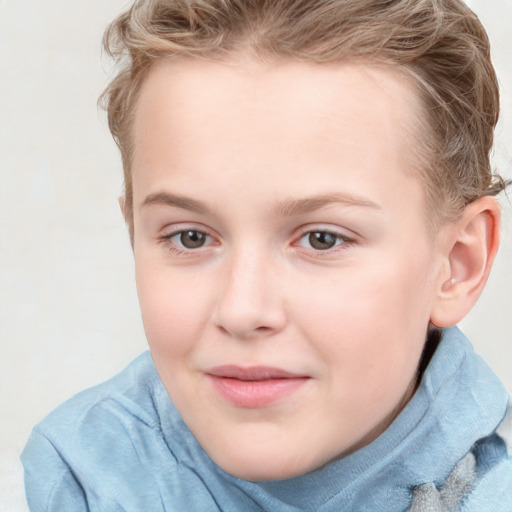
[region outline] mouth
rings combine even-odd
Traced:
[[[277,368],[259,366],[245,368],[232,365],[211,368],[206,373],[216,393],[229,403],[237,407],[254,409],[266,407],[281,401],[297,391],[311,378],[307,376],[293,373]]]

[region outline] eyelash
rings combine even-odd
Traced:
[[[351,245],[356,243],[355,239],[333,230],[325,229],[309,229],[308,231],[303,231],[295,244],[300,246],[316,256],[327,256],[340,251],[345,250]],[[309,238],[315,234],[327,235],[336,238],[334,246],[325,249],[321,249],[310,247],[305,247],[299,242],[307,237]]]
[[[345,250],[357,241],[353,238],[349,237],[333,230],[325,229],[310,230],[303,231],[293,244],[302,248],[318,257],[327,256],[340,251]],[[158,240],[169,252],[178,255],[188,256],[200,249],[211,246],[214,238],[205,231],[199,229],[189,228],[185,227],[174,231],[168,234],[160,236]],[[300,241],[315,234],[333,236],[336,240],[334,245],[325,249],[320,249],[312,247],[306,247],[299,243]],[[206,242],[196,248],[190,248],[184,247],[177,242],[172,240],[176,237],[181,236],[188,232],[197,234],[206,237]]]
[[[191,228],[182,228],[174,231],[168,234],[160,236],[158,240],[169,252],[179,255],[187,256],[199,249],[213,245],[210,243],[206,242],[195,249],[193,248],[187,248],[179,245],[178,242],[172,242],[175,237],[181,236],[187,232],[205,236],[207,240],[213,240],[213,237],[205,231],[199,229]]]

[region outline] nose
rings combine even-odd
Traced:
[[[282,293],[279,282],[279,270],[263,255],[258,255],[256,251],[244,251],[237,254],[233,254],[229,262],[226,262],[224,279],[218,298],[213,319],[217,327],[234,338],[245,339],[272,335],[282,330],[287,322]]]

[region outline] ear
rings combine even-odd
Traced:
[[[499,246],[500,220],[500,211],[498,203],[493,197],[482,197],[467,206],[459,219],[448,228],[444,246],[444,263],[442,273],[440,273],[430,319],[433,324],[439,327],[447,327],[456,324],[468,314],[479,297],[486,283]]]

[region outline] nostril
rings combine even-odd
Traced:
[[[254,328],[245,328],[241,326],[231,326],[231,328],[227,326],[221,325],[217,325],[218,329],[224,334],[229,336],[233,336],[240,339],[245,338],[252,338],[261,336],[270,335],[274,330],[271,326],[261,326]]]
[[[256,332],[260,332],[263,333],[271,331],[271,327],[261,326],[255,329]]]
[[[220,325],[217,326],[220,331],[224,334],[229,334],[229,332],[224,326]]]

